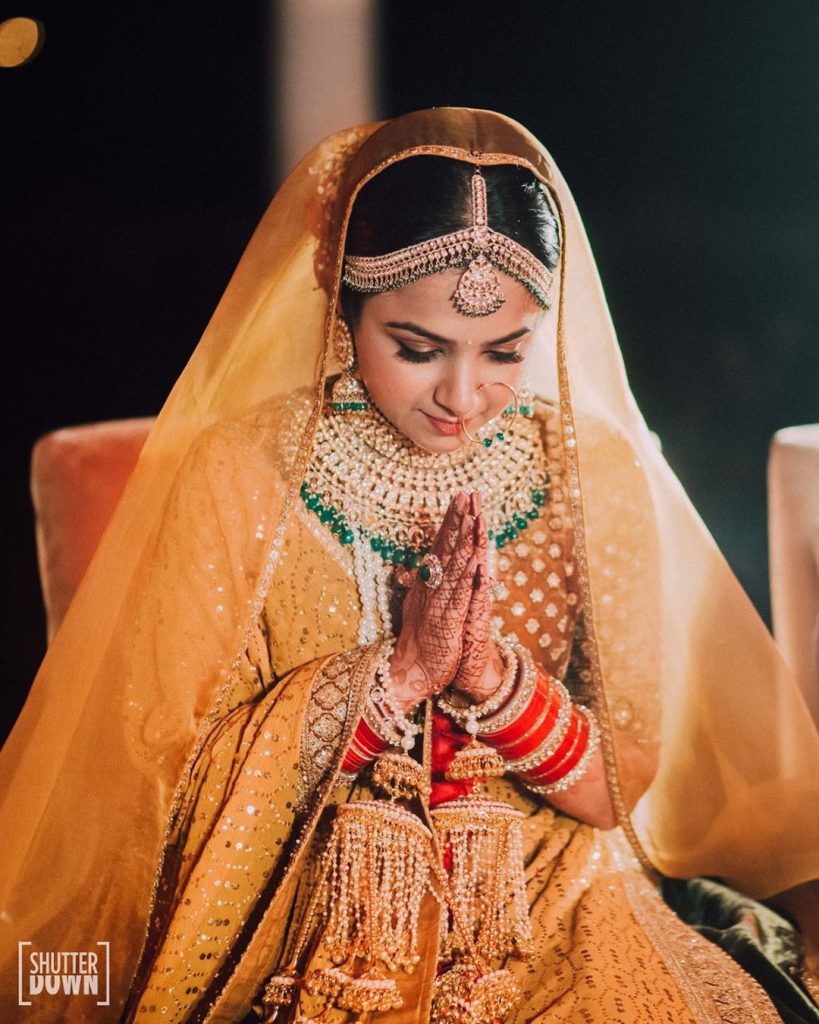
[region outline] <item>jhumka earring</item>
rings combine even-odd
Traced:
[[[461,431],[468,440],[475,444],[479,444],[488,449],[495,443],[503,442],[506,438],[505,432],[497,426],[486,425],[478,431],[476,436],[471,435],[466,428],[463,416],[460,420]],[[508,427],[512,424],[520,409],[519,393],[510,385],[504,382],[498,381],[482,385],[477,388],[478,392],[490,387],[498,385],[507,388],[513,397],[513,404],[506,406],[501,414],[509,420]]]
[[[343,317],[337,316],[335,321],[334,338],[334,348],[336,357],[342,368],[342,373],[332,387],[331,407],[334,413],[356,413],[368,411],[368,399],[362,383],[355,375],[355,354],[352,335],[348,324]]]
[[[534,414],[534,394],[527,380],[518,391],[518,411],[520,415],[531,420]],[[511,406],[507,406],[504,413],[510,413],[512,408]]]

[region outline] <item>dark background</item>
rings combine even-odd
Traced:
[[[431,105],[458,104],[497,108],[523,122],[548,146],[573,188],[591,236],[638,401],[683,483],[761,612],[768,615],[764,467],[770,434],[780,426],[819,419],[819,301],[815,284],[819,250],[819,5],[813,0],[673,4],[541,2],[383,0],[379,20],[380,116]],[[0,558],[4,567],[2,719],[12,722],[45,645],[27,481],[30,449],[38,435],[62,425],[155,413],[194,346],[276,184],[273,178],[271,79],[276,70],[276,3],[76,4],[65,2],[1,10],[0,18],[26,13],[46,23],[46,46],[30,66],[0,70],[2,311],[4,525]]]

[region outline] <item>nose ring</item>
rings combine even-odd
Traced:
[[[512,386],[505,382],[498,381],[480,385],[476,390],[478,393],[486,388],[494,386],[500,386],[504,387],[511,393],[514,403],[514,408],[512,412],[510,424],[514,421],[518,414],[519,410],[519,401],[517,392]],[[466,428],[464,417],[460,417],[459,422],[462,432],[467,439],[473,443],[486,445],[486,439],[483,440],[479,437],[470,435]]]

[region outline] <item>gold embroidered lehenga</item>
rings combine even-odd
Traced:
[[[339,769],[373,677],[376,639],[395,621],[389,582],[363,588],[365,553],[341,541],[304,501],[303,485],[328,469],[330,451],[361,467],[366,486],[416,459],[376,416],[369,436],[328,415],[324,395],[333,360],[329,348],[347,213],[359,187],[388,162],[420,153],[525,165],[548,184],[561,217],[563,247],[557,308],[539,336],[536,416],[516,423],[504,448],[472,449],[428,471],[444,508],[460,479],[480,480],[499,511],[530,482],[533,460],[542,459],[550,478],[547,499],[496,552],[497,622],[596,711],[620,828],[604,833],[556,812],[510,777],[489,781],[490,791],[522,812],[526,883],[535,941],[532,961],[509,961],[523,994],[508,1021],[777,1021],[766,996],[727,956],[681,923],[659,900],[648,863],[671,875],[720,874],[753,895],[765,896],[819,874],[819,826],[814,816],[819,748],[811,723],[770,641],[657,451],[630,397],[596,273],[570,194],[543,149],[520,126],[487,112],[439,109],[334,136],[293,172],[261,224],[205,336],[165,407],[111,528],[55,642],[1,765],[9,792],[3,807],[7,883],[3,890],[4,952],[27,940],[46,948],[81,949],[100,938],[112,942],[112,1000],[108,1011],[71,997],[43,1003],[30,1020],[118,1020],[124,1009],[133,1020],[240,1022],[259,1000],[266,978],[290,964],[334,805],[370,795],[367,779],[339,780]],[[441,905],[430,896],[421,907],[421,959],[413,974],[398,973],[404,1005],[372,1019],[427,1021],[436,974]],[[414,493],[401,487],[380,498],[400,514]],[[15,1019],[16,993],[3,988],[3,1019]],[[299,966],[323,952],[308,940]]]

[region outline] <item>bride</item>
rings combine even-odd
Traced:
[[[81,950],[111,942],[111,1006],[97,1007],[85,996],[43,998],[30,1020],[216,1021],[361,1019],[476,1024],[504,1021],[779,1021],[773,1002],[735,961],[672,914],[657,892],[661,876],[717,875],[751,896],[765,898],[819,874],[819,743],[776,650],[657,450],[630,394],[595,268],[571,195],[545,150],[519,125],[490,112],[443,108],[333,135],[295,169],[262,221],[203,339],[169,399],[3,756],[3,949]],[[15,968],[3,993],[3,1019],[18,1019]]]

